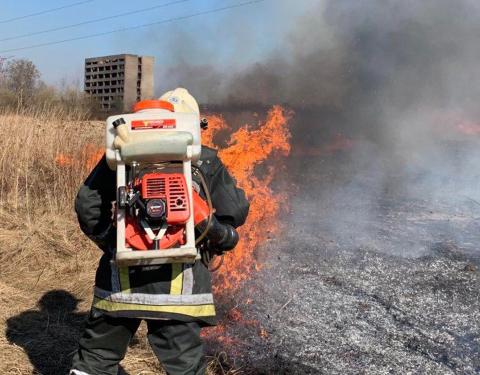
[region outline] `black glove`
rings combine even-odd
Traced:
[[[239,236],[237,232],[234,227],[228,224],[220,224],[221,226],[215,234],[215,237],[212,236],[212,238],[207,235],[208,241],[212,247],[215,247],[217,251],[223,253],[226,251],[232,250],[237,244],[239,240]]]
[[[116,229],[111,222],[104,231],[98,234],[94,235],[88,235],[89,238],[107,255],[112,259],[115,253],[116,243]]]
[[[232,250],[236,246],[239,240],[238,234],[234,227],[228,224],[223,224],[217,220],[215,216],[212,216],[212,219],[210,227],[206,236],[206,240],[204,244],[204,249],[216,255],[222,255],[225,251]],[[208,220],[205,221],[197,225],[197,229],[201,232],[205,230]]]

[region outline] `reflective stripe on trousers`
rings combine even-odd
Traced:
[[[72,369],[69,374],[70,375],[92,375],[78,370]]]

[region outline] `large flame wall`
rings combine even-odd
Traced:
[[[244,190],[250,203],[250,211],[246,222],[240,229],[241,239],[236,249],[225,256],[224,264],[217,273],[214,287],[216,291],[236,289],[252,272],[261,268],[255,257],[255,249],[270,236],[275,235],[279,229],[277,216],[281,207],[281,202],[285,202],[286,198],[283,193],[274,193],[270,185],[281,162],[279,158],[287,156],[291,149],[289,141],[290,137],[288,126],[288,121],[293,114],[280,106],[274,106],[269,111],[264,122],[259,123],[256,129],[249,125],[245,125],[231,135],[226,147],[219,150],[219,157],[236,180],[238,185]],[[215,148],[214,137],[218,132],[231,129],[222,116],[212,114],[209,118],[209,128],[203,135],[203,143]],[[262,177],[255,174],[256,168],[268,161],[272,162],[266,168],[262,170]]]

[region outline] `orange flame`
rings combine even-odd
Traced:
[[[223,345],[228,344],[230,349],[245,344],[241,339],[232,337],[228,333],[229,326],[235,326],[248,327],[249,331],[256,332],[257,336],[265,341],[269,337],[268,332],[261,326],[259,321],[252,319],[246,319],[238,308],[234,307],[227,313],[225,321],[215,326],[204,329],[201,333],[201,337],[208,340],[212,340]]]
[[[255,169],[267,160],[289,155],[290,151],[288,122],[294,113],[279,106],[274,106],[268,113],[265,121],[259,125],[257,129],[253,129],[247,124],[231,135],[226,148],[219,150],[219,156],[239,185],[245,192],[250,202],[250,211],[247,221],[240,229],[240,241],[235,250],[227,254],[223,266],[216,275],[218,279],[216,290],[232,290],[238,288],[242,282],[255,270],[262,268],[255,258],[254,250],[272,235],[278,232],[279,225],[276,219],[281,207],[280,202],[287,200],[283,193],[274,193],[269,186],[275,176],[275,169],[272,165],[268,166],[262,177],[255,176]],[[209,117],[209,129],[202,134],[203,143],[209,146],[215,147],[213,140],[214,136],[219,130],[231,129],[221,116],[214,115]]]
[[[434,130],[435,130],[440,134],[444,134],[446,130],[452,131],[458,134],[461,134],[467,136],[475,136],[480,135],[480,123],[477,118],[473,118],[468,114],[459,110],[452,110],[448,111],[442,110],[438,110],[432,114],[432,118],[431,122],[435,126]]]
[[[55,162],[58,166],[63,167],[69,167],[73,165],[73,159],[69,156],[62,153],[59,153],[55,158]]]
[[[255,175],[256,168],[263,165],[267,161],[278,161],[279,157],[289,155],[291,149],[289,144],[290,134],[287,124],[293,113],[279,106],[274,106],[268,113],[265,121],[259,123],[257,129],[253,129],[247,124],[232,134],[226,148],[220,149],[219,156],[239,185],[245,192],[250,203],[250,211],[246,222],[239,230],[241,239],[236,248],[225,256],[224,264],[215,275],[214,291],[223,294],[236,290],[255,271],[261,269],[262,265],[255,260],[255,249],[270,237],[279,231],[280,227],[277,217],[281,209],[281,202],[286,201],[286,196],[281,193],[274,193],[270,187],[276,171],[272,165],[268,166],[262,177]],[[253,328],[259,338],[268,339],[268,333],[257,320],[245,319],[239,309],[235,307],[228,312],[225,320],[218,325],[207,329],[202,332],[202,337],[215,341],[223,346],[227,345],[231,349],[243,343],[237,338],[230,337],[228,333],[228,327],[232,325]],[[202,135],[202,143],[215,148],[214,137],[220,131],[232,130],[221,116],[212,114],[209,118],[209,127]],[[245,305],[251,304],[254,300],[247,298]]]
[[[92,144],[87,144],[85,148],[82,153],[82,159],[85,160],[84,164],[87,170],[90,170],[94,168],[98,162],[102,157],[105,151],[104,149]]]
[[[94,168],[103,155],[104,153],[104,149],[96,145],[92,144],[86,144],[82,151],[80,155],[76,158],[70,154],[60,153],[57,154],[54,160],[55,164],[61,167],[66,167],[82,169],[82,170],[89,171]]]
[[[480,135],[480,124],[466,121],[465,121],[458,123],[457,126],[458,131],[466,135]]]
[[[259,333],[260,337],[264,338],[265,339],[269,337],[267,336],[269,336],[267,331],[263,328],[260,328],[260,332]]]

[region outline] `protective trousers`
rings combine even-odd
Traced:
[[[141,323],[141,319],[123,318],[113,318],[102,314],[90,313],[83,336],[80,340],[78,352],[74,355],[71,375],[117,375],[119,363],[124,357],[129,343]],[[200,325],[195,322],[183,322],[168,320],[147,320],[148,334],[148,340],[154,352],[169,375],[205,375],[205,368],[202,343],[200,337]]]

